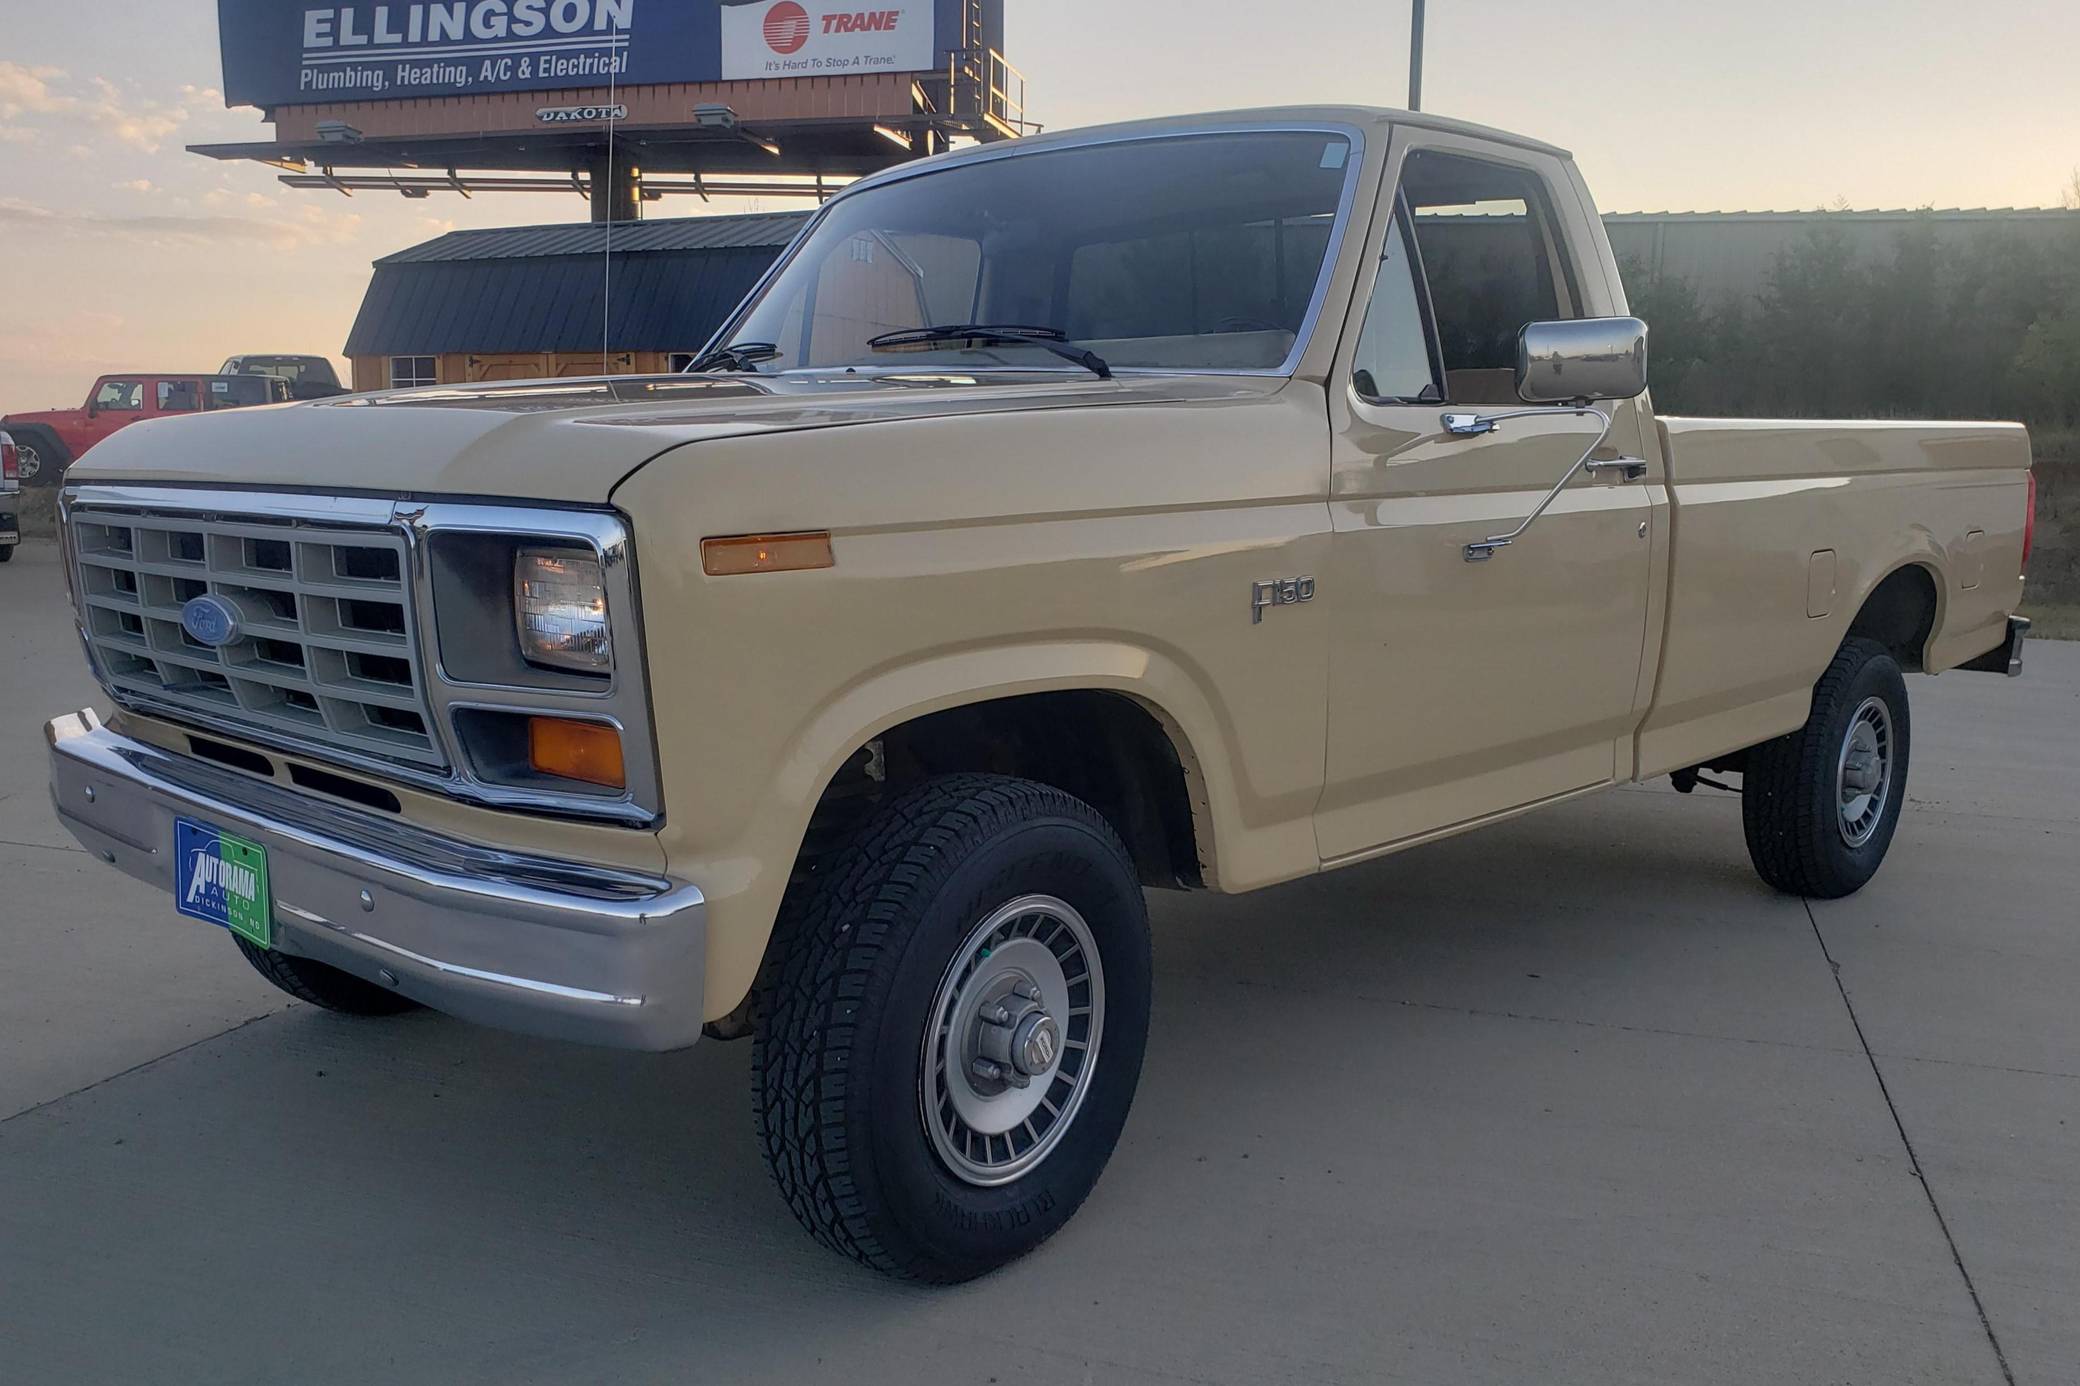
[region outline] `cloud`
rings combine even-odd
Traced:
[[[0,227],[18,227],[32,233],[59,235],[85,234],[133,241],[190,243],[208,246],[261,245],[289,249],[350,243],[358,235],[359,215],[325,217],[306,207],[294,218],[265,220],[237,216],[165,214],[113,215],[48,208],[12,198],[0,198]]]
[[[31,67],[9,61],[0,61],[0,118],[12,119],[25,112],[44,114],[60,113],[68,109],[63,98],[54,93],[48,83],[65,75],[62,69],[47,66]]]
[[[163,103],[125,91],[103,77],[91,77],[82,82],[74,81],[64,69],[47,66],[34,67],[0,59],[0,119],[13,120],[29,116],[34,124],[60,119],[72,124],[85,124],[126,145],[144,152],[155,152],[189,117],[192,109],[203,109],[203,98],[215,94],[204,88],[183,87],[180,103]]]
[[[148,194],[155,190],[155,186],[151,180],[143,178],[115,182],[111,186],[119,190],[131,191],[141,194]]]

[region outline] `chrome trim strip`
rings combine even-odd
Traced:
[[[369,527],[390,525],[394,502],[382,498],[267,491],[244,491],[195,487],[145,486],[122,483],[84,483],[67,487],[65,494],[82,504],[149,510],[172,510],[195,514],[200,518],[234,519],[247,516]]]
[[[432,958],[364,933],[341,930],[357,941],[445,975],[466,978],[546,996],[598,1004],[637,1007],[645,1003],[642,996],[623,996],[571,987],[469,967]]]
[[[835,206],[861,191],[1007,158],[1040,157],[1079,149],[1235,134],[1312,133],[1342,135],[1351,141],[1343,188],[1315,287],[1288,357],[1277,367],[1244,369],[1118,367],[1115,374],[1262,376],[1289,377],[1294,373],[1316,330],[1350,223],[1366,154],[1366,135],[1360,126],[1340,123],[1299,120],[1290,122],[1218,122],[1169,130],[1095,135],[1087,139],[1050,139],[1044,146],[1023,148],[1016,140],[897,166],[848,185],[826,200],[697,354],[705,354],[725,342],[762,299],[771,284],[797,256]]]

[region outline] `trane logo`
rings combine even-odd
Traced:
[[[867,32],[888,32],[897,29],[902,14],[902,10],[882,10],[852,13],[842,12],[823,15],[822,30],[825,34]]]
[[[774,52],[784,56],[798,52],[807,44],[814,28],[824,35],[891,33],[900,28],[904,11],[900,9],[830,12],[821,14],[814,22],[808,10],[794,0],[783,0],[766,12],[762,27],[765,41]]]

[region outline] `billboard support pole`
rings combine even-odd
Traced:
[[[1422,72],[1424,47],[1425,0],[1412,0],[1412,22],[1408,95],[1408,110],[1420,112],[1422,95]]]

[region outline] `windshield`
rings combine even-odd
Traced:
[[[1348,136],[1318,130],[1209,134],[1067,148],[961,164],[853,193],[836,201],[722,344],[768,343],[778,350],[764,370],[941,365],[973,370],[993,365],[1055,370],[1078,369],[1031,342],[956,339],[874,347],[873,337],[948,323],[1050,328],[1119,369],[1277,370],[1284,366],[1306,327],[1356,160]]]

